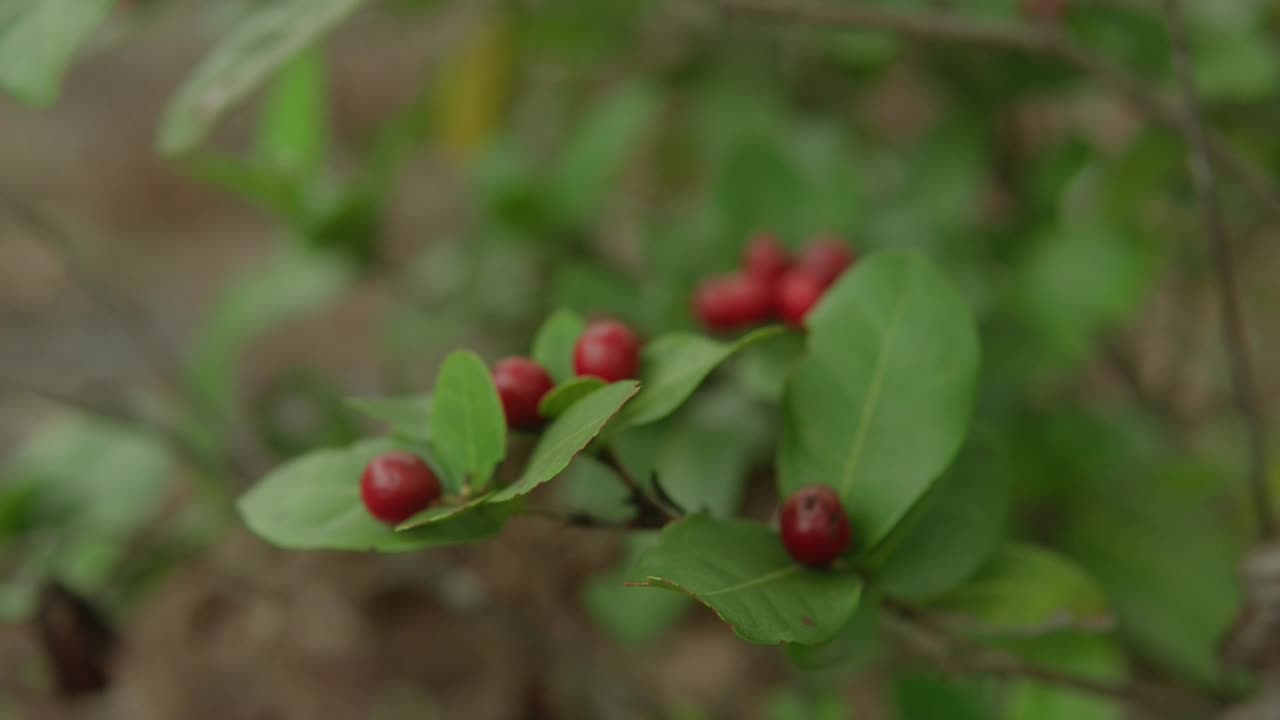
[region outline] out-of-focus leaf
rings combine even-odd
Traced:
[[[848,672],[855,671],[870,662],[881,649],[879,605],[871,598],[864,595],[855,614],[841,630],[837,636],[828,642],[817,645],[789,645],[785,647],[787,658],[795,668],[808,672]]]
[[[80,46],[110,13],[117,0],[5,0],[0,6],[0,86],[28,105],[47,106],[54,102],[59,94],[62,80]]]
[[[629,502],[630,492],[613,471],[598,460],[578,454],[563,473],[558,485],[558,495],[571,513],[584,515],[594,520],[613,523],[623,523],[634,516],[636,510]]]
[[[843,697],[833,691],[816,694],[804,694],[793,688],[784,688],[773,693],[766,702],[766,720],[848,720],[854,710]]]
[[[419,442],[427,442],[431,436],[432,403],[430,394],[420,394],[396,397],[372,398],[346,398],[348,405],[373,419],[386,424],[392,433],[401,438]]]
[[[255,141],[255,160],[257,165],[282,173],[299,181],[316,172],[326,159],[329,132],[328,86],[323,51],[318,47],[312,47],[305,50],[278,71],[265,100]]]
[[[173,97],[162,119],[158,142],[160,150],[168,154],[180,154],[193,148],[210,132],[221,117],[275,71],[286,64],[301,51],[327,34],[360,6],[365,0],[271,0],[254,6],[201,62]]]
[[[692,602],[685,596],[655,588],[626,586],[629,565],[642,553],[656,541],[656,532],[632,535],[626,542],[626,554],[618,568],[591,578],[584,589],[583,602],[593,621],[618,642],[632,647],[648,645],[686,616]]]
[[[586,396],[604,387],[605,382],[593,376],[577,376],[568,379],[560,383],[545,394],[539,403],[539,414],[545,419],[554,419],[560,416],[576,402]]]
[[[560,309],[551,314],[540,328],[533,342],[531,356],[558,382],[564,382],[574,375],[573,355],[574,348],[585,327],[585,322],[579,314],[570,310]]]
[[[938,720],[942,718],[949,720],[990,720],[993,716],[991,705],[979,686],[921,673],[910,672],[901,674],[896,678],[895,691],[898,720]]]
[[[478,18],[451,51],[442,74],[439,104],[439,117],[436,129],[438,144],[459,160],[467,159],[487,142],[501,120],[501,114],[509,92],[513,55],[511,31],[502,13],[489,12]]]
[[[1123,655],[1107,638],[1074,634],[1060,634],[1018,643],[1018,653],[1031,663],[1099,682],[1123,683],[1126,673]],[[1094,695],[1071,691],[1058,686],[1018,681],[1011,689],[1004,720],[1117,720],[1126,716],[1122,708],[1116,703]]]

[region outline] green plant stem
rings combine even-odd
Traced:
[[[1280,193],[1267,173],[1216,136],[1196,130],[1175,102],[1156,91],[1144,79],[1112,61],[1075,42],[1059,30],[1047,26],[976,21],[945,11],[900,11],[819,0],[720,0],[720,8],[729,13],[833,29],[864,28],[887,31],[906,36],[943,42],[978,45],[1045,57],[1077,69],[1124,98],[1151,119],[1179,133],[1189,141],[1201,134],[1201,144],[1213,161],[1232,177],[1274,218],[1280,218]]]
[[[1238,408],[1248,427],[1249,462],[1247,479],[1258,531],[1264,541],[1276,537],[1277,523],[1271,492],[1266,476],[1268,466],[1266,417],[1261,405],[1260,393],[1250,357],[1250,345],[1240,300],[1229,229],[1219,200],[1217,166],[1221,159],[1212,149],[1212,141],[1205,126],[1194,86],[1191,53],[1180,3],[1176,0],[1163,0],[1171,40],[1174,66],[1183,101],[1191,179],[1203,213],[1206,236],[1213,259],[1217,281],[1224,347],[1230,363],[1232,388]]]

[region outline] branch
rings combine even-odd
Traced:
[[[1125,98],[1151,119],[1179,133],[1190,140],[1196,132],[1175,103],[1153,90],[1140,76],[1076,43],[1059,31],[1047,27],[974,21],[952,13],[931,11],[904,12],[817,0],[719,0],[722,9],[730,13],[837,29],[862,28],[888,31],[910,37],[946,42],[980,45],[1049,58],[1078,69]],[[1202,133],[1204,146],[1217,164],[1243,186],[1251,196],[1273,216],[1280,218],[1280,194],[1267,175],[1254,163],[1236,152],[1219,138]]]
[[[604,464],[614,471],[630,492],[630,500],[636,509],[638,514],[634,522],[639,523],[638,527],[659,528],[679,518],[683,513],[649,492],[636,481],[622,463],[615,452],[610,448],[605,448],[599,457]]]
[[[909,653],[953,674],[993,676],[1006,679],[1021,679],[1097,697],[1122,704],[1126,707],[1141,710],[1145,715],[1163,720],[1181,717],[1201,717],[1216,704],[1177,688],[1167,688],[1136,682],[1121,684],[1104,681],[1025,662],[1012,654],[986,649],[964,649],[950,637],[950,633],[931,617],[914,608],[889,601],[885,606],[890,629]]]
[[[1232,388],[1238,408],[1248,427],[1249,458],[1248,481],[1257,525],[1263,540],[1275,538],[1277,527],[1274,505],[1266,475],[1268,464],[1266,419],[1261,404],[1259,388],[1250,360],[1250,346],[1240,301],[1237,275],[1234,265],[1229,230],[1219,201],[1216,163],[1218,159],[1210,147],[1210,139],[1202,118],[1192,78],[1192,59],[1180,3],[1176,0],[1162,0],[1168,21],[1175,71],[1181,91],[1188,134],[1190,175],[1203,212],[1207,237],[1217,275],[1223,338],[1230,364]]]

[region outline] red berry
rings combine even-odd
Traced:
[[[361,494],[365,507],[372,516],[385,523],[395,525],[411,517],[439,499],[442,494],[442,488],[435,474],[425,462],[412,454],[401,452],[390,452],[374,458],[366,467],[361,478]]]
[[[790,265],[790,258],[776,237],[771,234],[763,233],[755,236],[749,243],[745,251],[743,262],[743,266],[746,273],[761,283],[770,284],[778,280]]]
[[[824,285],[830,285],[854,262],[855,258],[853,251],[844,243],[837,239],[828,237],[815,240],[808,246],[800,258],[798,264],[806,269],[821,280]]]
[[[779,282],[776,289],[775,306],[782,320],[793,327],[803,327],[805,318],[825,293],[827,284],[819,277],[803,267],[797,267],[788,271]]]
[[[766,322],[772,312],[773,302],[768,286],[745,274],[735,274],[707,279],[698,286],[694,298],[694,310],[700,322],[708,329],[714,331],[726,331]]]
[[[607,382],[612,382],[635,377],[639,364],[640,342],[636,334],[624,324],[614,321],[602,321],[589,326],[580,337],[574,349],[575,373],[580,376],[595,376]]]
[[[554,387],[554,382],[547,372],[533,360],[525,357],[511,357],[500,361],[494,367],[493,376],[509,427],[519,429],[534,427],[541,422],[538,406],[543,396]]]
[[[847,516],[838,496],[832,488],[820,484],[803,488],[790,496],[783,506],[780,518],[781,537],[786,550],[796,561],[811,567],[826,567],[844,552],[850,543],[851,530]]]

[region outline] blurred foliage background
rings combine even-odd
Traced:
[[[683,0],[582,0],[299,2],[4,2],[0,11],[0,147],[0,668],[0,718],[67,712],[30,625],[44,583],[54,578],[99,604],[122,640],[109,689],[78,709],[128,718],[954,718],[1081,719],[1122,717],[1115,706],[1034,684],[951,678],[895,654],[864,617],[820,657],[747,646],[682,597],[620,587],[618,567],[648,541],[524,523],[487,545],[406,557],[280,554],[244,536],[230,503],[266,466],[309,448],[349,441],[364,427],[343,396],[422,392],[447,350],[471,345],[490,358],[521,351],[556,307],[621,317],[648,333],[693,326],[687,298],[700,276],[733,268],[750,234],[769,229],[794,248],[820,232],[845,236],[863,255],[892,247],[923,250],[962,288],[981,319],[984,361],[975,436],[934,497],[970,528],[973,543],[932,545],[966,574],[1006,535],[1059,548],[1097,580],[1115,624],[1104,636],[1047,640],[1032,651],[1049,663],[1110,678],[1118,667],[1221,694],[1241,685],[1218,661],[1218,642],[1240,608],[1237,563],[1254,536],[1245,485],[1244,429],[1231,401],[1212,269],[1180,133],[1104,81],[1055,58],[968,41],[802,23]],[[644,454],[709,505],[767,516],[778,389],[770,371],[786,358],[752,354],[669,424]],[[1264,0],[1186,3],[1198,86],[1210,126],[1271,185],[1279,165],[1277,6]],[[1173,91],[1168,34],[1158,3],[1143,0],[830,1],[1059,35],[1130,72],[1160,98]],[[1279,391],[1275,222],[1256,195],[1229,173],[1222,187],[1266,406]],[[587,461],[562,484],[570,502],[607,506]],[[928,595],[930,578],[905,576],[898,589]],[[338,25],[319,43],[304,32]],[[63,78],[60,46],[76,58]]]

